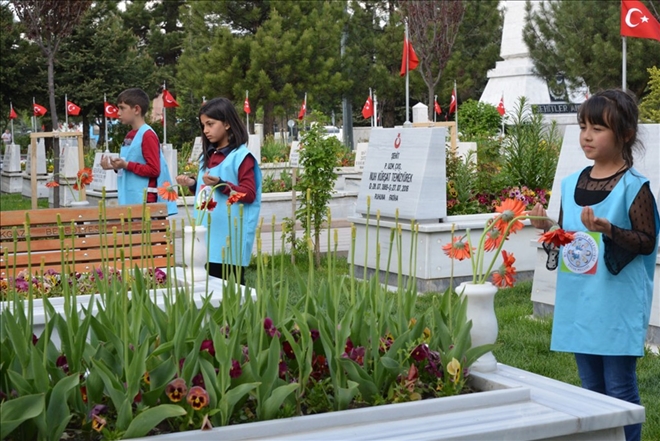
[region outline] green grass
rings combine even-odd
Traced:
[[[581,386],[573,354],[550,351],[550,341],[552,325],[551,318],[541,319],[532,316],[533,309],[531,299],[532,281],[519,282],[514,288],[500,290],[496,296],[495,307],[499,325],[498,348],[493,352],[499,362],[576,386]],[[639,359],[637,373],[642,405],[646,406],[646,421],[643,426],[642,439],[646,441],[660,440],[660,398],[660,356],[649,352],[645,356]],[[429,308],[435,293],[419,294],[416,310],[421,314]],[[335,274],[339,276],[349,275],[349,266],[345,259],[340,258],[337,262]],[[302,297],[299,287],[292,282],[289,288],[289,299],[293,304]],[[289,255],[285,256],[284,274],[291,280],[294,271]],[[309,265],[304,257],[297,260],[296,269],[306,275]],[[316,283],[327,276],[324,256],[321,268],[316,271]],[[246,275],[247,283],[253,287],[256,279],[256,271],[252,266]],[[280,259],[277,255],[275,267],[278,274]],[[270,280],[270,271],[266,271],[266,280]]]
[[[19,193],[0,193],[0,211],[25,210],[31,210],[31,199],[23,196]],[[48,208],[49,204],[47,198],[39,198],[38,201],[38,208]]]

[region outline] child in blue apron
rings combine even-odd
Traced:
[[[145,200],[146,191],[146,203],[167,202],[168,216],[178,213],[176,201],[165,201],[158,193],[158,187],[171,180],[170,174],[160,146],[158,136],[150,126],[145,123],[145,116],[149,108],[150,101],[148,95],[142,89],[132,88],[122,92],[118,97],[119,120],[124,124],[130,125],[131,129],[126,136],[120,150],[120,154],[118,158],[103,157],[101,164],[105,170],[114,169],[117,173],[118,205],[142,204]]]
[[[636,373],[637,358],[644,355],[645,338],[650,317],[660,222],[655,197],[646,178],[633,168],[633,149],[638,147],[637,134],[638,109],[633,97],[621,90],[607,90],[591,96],[579,109],[580,145],[586,157],[594,164],[564,179],[561,184],[561,206],[559,222],[563,229],[575,232],[575,241],[557,250],[550,250],[548,268],[558,268],[551,351],[574,352],[582,387],[633,403],[640,404]],[[640,440],[641,424],[625,426],[626,440]],[[551,225],[549,221],[535,220],[531,223],[537,228],[547,230]],[[546,211],[538,204],[529,215],[546,216]]]
[[[200,163],[198,176],[179,175],[176,180],[179,185],[188,186],[197,195],[205,189],[216,187],[211,196],[217,206],[210,212],[195,210],[195,217],[203,216],[201,225],[208,226],[207,213],[210,215],[208,272],[210,276],[226,279],[233,275],[240,284],[245,285],[245,270],[250,262],[259,217],[261,201],[262,175],[256,159],[247,148],[249,135],[233,104],[227,98],[215,98],[203,103],[199,113],[199,119],[201,127],[203,152],[199,159]],[[236,195],[240,195],[238,202],[232,203]],[[231,205],[229,218],[226,206]]]

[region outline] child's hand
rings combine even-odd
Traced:
[[[611,237],[611,223],[607,219],[603,218],[599,218],[595,216],[592,208],[588,206],[583,208],[581,215],[581,221],[589,231],[601,233]]]
[[[210,186],[214,186],[220,183],[221,179],[217,177],[211,176],[210,176],[208,170],[203,176],[203,181],[205,185]]]
[[[112,166],[115,170],[128,168],[127,167],[127,161],[122,158],[118,157],[119,158],[112,158],[111,161]]]
[[[194,185],[196,181],[196,180],[189,176],[185,175],[179,175],[175,178],[178,185],[190,187]]]
[[[103,155],[102,154],[101,163],[100,162],[101,166],[104,170],[114,170],[114,169],[111,162],[111,157]]]
[[[547,217],[547,212],[539,202],[528,213],[530,216]],[[536,228],[540,229],[545,230],[549,228],[550,221],[546,219],[530,219],[530,223]]]

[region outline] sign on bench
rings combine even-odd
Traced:
[[[25,211],[0,211],[0,278],[14,277],[23,270],[30,269],[32,274],[51,269],[60,272],[89,272],[99,267],[112,268],[116,270],[131,269],[136,265],[141,268],[165,267],[173,264],[173,259],[166,204],[150,204],[145,207],[140,205],[80,208],[59,208]]]

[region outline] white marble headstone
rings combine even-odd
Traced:
[[[93,180],[90,186],[91,190],[101,192],[105,186],[106,192],[116,192],[118,188],[117,185],[117,174],[112,170],[104,170],[101,166],[101,161],[104,156],[115,158],[119,157],[119,153],[101,152],[96,152],[92,171],[93,175]]]
[[[194,141],[193,147],[188,162],[191,163],[197,163],[202,153],[202,141],[201,137],[196,137]]]
[[[249,137],[248,147],[249,151],[253,154],[256,159],[257,163],[261,163],[261,139],[260,135],[256,134],[250,134]]]
[[[373,216],[379,209],[382,216],[394,217],[398,208],[400,219],[414,219],[421,222],[428,221],[438,222],[442,218],[446,217],[446,180],[445,147],[446,128],[442,127],[427,128],[391,128],[372,131],[368,149],[369,153],[364,168],[356,208],[356,213],[367,214],[367,195],[371,200],[370,212]]]
[[[37,175],[43,175],[47,174],[46,159],[44,138],[39,138],[37,144],[37,159],[36,157],[37,165]],[[31,173],[31,158],[32,142],[28,146],[28,151],[26,163],[26,172],[29,176]]]
[[[20,145],[10,144],[5,147],[5,154],[4,152],[2,171],[5,173],[17,173],[21,171],[20,162]]]
[[[169,182],[172,183],[176,182],[176,177],[178,173],[178,151],[173,148],[171,144],[163,144],[162,148],[163,154],[169,170],[170,175]]]
[[[73,138],[60,138],[59,142],[60,144],[60,171],[59,169],[60,176],[76,178],[78,171],[83,167],[79,163],[78,146],[77,139]]]
[[[355,154],[355,158],[354,167],[356,170],[363,171],[365,163],[366,160],[369,143],[361,142],[357,144]]]
[[[412,107],[412,113],[413,123],[420,123],[429,122],[428,115],[428,106],[420,102]]]

